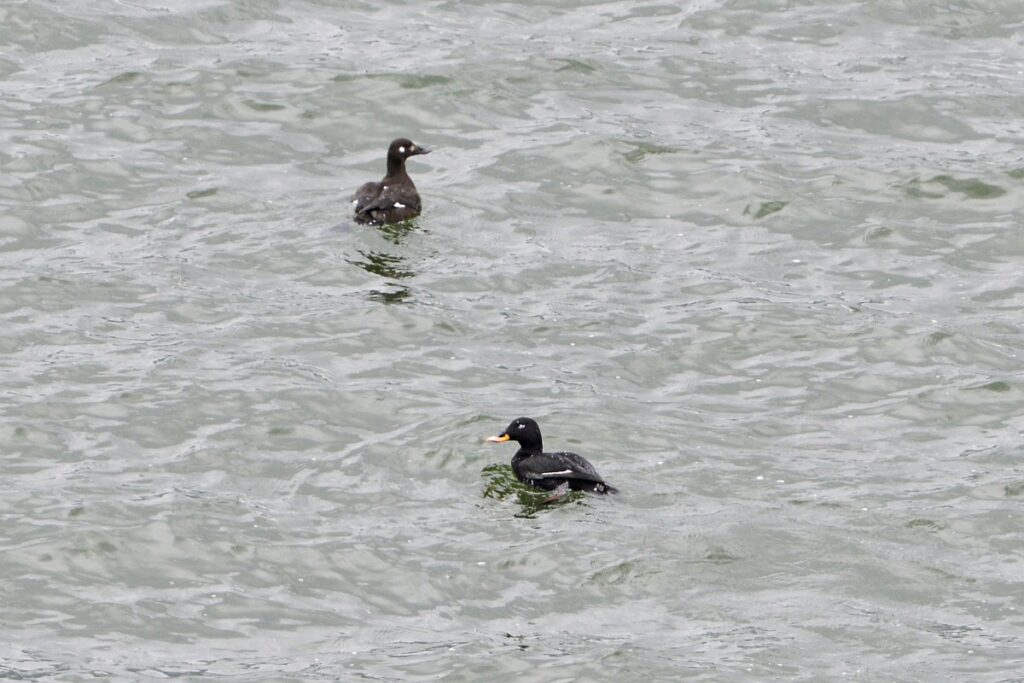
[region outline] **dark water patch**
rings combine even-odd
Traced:
[[[113,77],[97,86],[99,89],[107,86],[128,85],[136,83],[143,78],[143,73],[136,71],[127,71]]]
[[[992,446],[985,446],[981,447],[968,448],[961,451],[958,455],[958,457],[965,458],[977,458],[980,456],[990,456],[999,452],[998,447]]]
[[[756,210],[751,209],[753,205],[749,204],[744,209],[743,215],[751,215],[755,220],[760,219],[780,211],[789,203],[785,201],[770,201],[766,202],[761,202]]]
[[[240,79],[258,81],[268,78],[276,69],[275,65],[253,62],[248,62],[243,65],[235,67],[235,73]]]
[[[910,197],[922,199],[940,199],[947,195],[943,192],[936,190],[928,190],[923,187],[923,182],[919,179],[914,179],[903,185],[904,192]]]
[[[334,76],[330,79],[336,83],[350,83],[364,80],[381,81],[392,84],[403,90],[423,90],[452,84],[456,82],[453,78],[437,74],[367,73],[342,73]]]
[[[1004,491],[1006,497],[1016,497],[1024,494],[1024,479],[1019,481],[1014,482],[1004,485]]]
[[[195,200],[213,196],[217,194],[220,188],[209,188],[207,189],[190,191],[185,195],[189,199]]]
[[[273,112],[285,110],[287,108],[283,105],[263,102],[259,102],[254,100],[244,100],[243,104],[254,111],[261,112]]]
[[[938,331],[929,334],[925,337],[924,342],[925,346],[935,346],[948,339],[952,338],[952,334],[945,332]]]
[[[924,629],[938,635],[944,639],[959,642],[982,633],[983,629],[977,626],[971,626],[959,624],[939,623],[929,623],[924,625]]]
[[[361,250],[358,252],[365,260],[347,259],[348,264],[354,265],[372,274],[391,279],[406,279],[415,276],[414,272],[407,269],[406,258],[378,251],[365,251]]]
[[[626,16],[613,18],[612,21],[623,21],[631,19],[658,18],[678,15],[683,11],[679,6],[668,4],[651,3],[649,4],[641,4],[636,6],[630,7]]]
[[[906,522],[905,526],[912,529],[917,528],[921,528],[928,531],[938,531],[942,530],[946,527],[942,524],[932,520],[923,518],[916,518]]]
[[[950,191],[962,195],[970,199],[991,199],[1003,196],[1007,193],[1004,188],[976,179],[962,179],[947,175],[938,175],[929,180],[913,179],[904,185],[904,190],[907,195],[915,198],[928,199],[940,199],[946,197]]]
[[[977,294],[972,299],[979,303],[988,303],[1008,301],[1018,301],[1022,299],[1024,294],[1024,287],[1015,286],[1011,287],[995,289]]]
[[[440,75],[428,74],[419,74],[417,75],[401,75],[398,80],[399,86],[404,89],[415,90],[450,84],[454,82],[452,78]]]
[[[393,304],[411,303],[413,299],[413,293],[410,288],[393,283],[386,283],[392,286],[392,289],[385,290],[381,289],[373,289],[369,291],[368,298],[372,301],[388,305]]]
[[[943,581],[960,582],[968,584],[973,584],[978,581],[974,577],[959,575],[942,568],[933,566],[926,566],[922,568]]]
[[[630,163],[638,163],[650,156],[676,153],[680,150],[669,146],[645,142],[628,142],[631,148],[630,150],[622,154],[623,158]]]
[[[562,65],[554,69],[555,72],[571,72],[575,73],[588,74],[596,72],[598,68],[587,62],[576,59],[555,59],[554,62]]]
[[[893,229],[885,226],[876,226],[866,231],[864,238],[865,242],[879,241],[884,240],[892,236],[894,233]]]
[[[978,390],[999,393],[1003,393],[1011,391],[1012,387],[1008,382],[997,380],[976,386],[970,388],[973,390]]]
[[[722,547],[713,547],[703,556],[703,561],[709,563],[719,565],[732,564],[742,559],[741,557],[733,553]]]
[[[503,637],[511,642],[511,644],[521,650],[526,650],[531,646],[526,642],[526,636],[520,635],[516,635],[506,632]]]
[[[633,585],[653,575],[662,573],[645,566],[645,562],[641,559],[625,560],[603,568],[591,574],[587,580],[587,583],[599,586]]]
[[[1006,194],[1006,190],[1000,187],[986,183],[977,179],[959,179],[952,176],[944,175],[933,177],[931,181],[942,185],[951,191],[962,194],[972,199],[989,199],[999,197]]]

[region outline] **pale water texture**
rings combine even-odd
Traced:
[[[98,678],[275,681],[1024,680],[1024,370],[1024,4],[1016,0],[730,0],[486,3],[35,1],[0,4],[0,678],[76,681]],[[520,414],[539,419],[548,447],[581,451],[622,494],[534,510],[507,492],[512,446],[481,443]],[[352,226],[348,199],[359,183],[382,176],[386,143],[402,134],[437,150],[408,164],[426,205],[415,224],[381,229]]]

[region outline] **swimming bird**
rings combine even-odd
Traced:
[[[511,465],[516,476],[522,483],[556,493],[548,500],[553,500],[572,490],[580,490],[603,494],[618,493],[617,489],[607,484],[592,465],[580,455],[569,452],[543,452],[542,438],[538,423],[531,418],[521,417],[512,421],[503,433],[486,438],[486,442],[499,443],[516,440],[520,448],[512,458]]]
[[[411,156],[427,154],[432,151],[405,138],[399,138],[390,143],[387,158],[387,173],[380,182],[368,182],[362,185],[352,198],[356,223],[377,225],[404,221],[421,214],[421,200],[413,182],[406,172],[405,161]]]

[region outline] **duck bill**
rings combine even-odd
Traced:
[[[416,149],[410,156],[415,155],[424,155],[429,154],[432,150],[428,148],[420,146],[417,146]]]
[[[510,440],[510,436],[506,433],[507,434],[503,434],[495,436],[491,436],[485,439],[486,442],[497,443],[501,443],[506,442]]]

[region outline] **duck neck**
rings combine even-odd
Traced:
[[[515,454],[512,459],[512,466],[515,467],[521,462],[529,457],[535,453],[526,450],[521,447]]]
[[[514,457],[514,461],[520,461],[532,455],[542,454],[543,450],[541,441],[535,442],[537,443],[520,444],[520,447]]]
[[[387,177],[391,178],[395,178],[407,175],[405,168],[405,160],[401,157],[389,155],[387,161]]]

